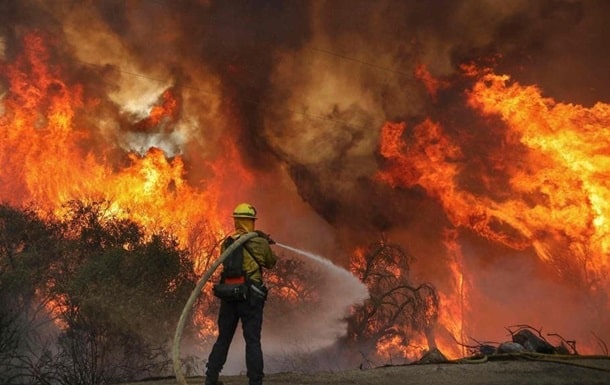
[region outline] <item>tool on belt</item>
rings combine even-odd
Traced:
[[[244,248],[248,251],[259,267],[262,275],[262,269],[260,264],[253,253],[244,242],[237,247],[232,252],[223,262],[223,271],[221,274],[220,282],[213,286],[213,292],[216,297],[229,302],[251,300],[265,300],[267,295],[267,290],[264,286],[250,280],[250,275],[255,274],[252,272],[249,276],[243,269]],[[238,238],[227,237],[223,243],[223,250],[229,248]]]

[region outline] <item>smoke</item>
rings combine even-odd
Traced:
[[[397,225],[394,211],[376,207],[368,212],[366,202],[393,201],[402,193],[380,191],[372,179],[379,165],[375,156],[378,143],[378,128],[386,121],[418,122],[428,115],[438,119],[451,119],[447,125],[451,129],[457,119],[467,118],[467,112],[456,111],[455,98],[461,89],[446,90],[442,100],[432,100],[412,71],[417,63],[424,64],[435,77],[450,78],[456,74],[459,65],[479,58],[483,55],[498,55],[500,67],[516,70],[516,78],[531,81],[552,92],[561,89],[557,96],[561,99],[569,92],[573,102],[588,102],[591,98],[573,99],[578,95],[596,89],[594,101],[608,99],[607,91],[600,90],[594,79],[574,87],[565,87],[564,79],[575,78],[567,74],[607,73],[600,67],[594,72],[584,59],[605,51],[600,49],[604,39],[588,32],[601,26],[595,2],[529,2],[525,1],[507,2],[488,1],[423,3],[419,2],[349,2],[320,2],[311,17],[315,32],[302,50],[284,54],[273,74],[276,97],[270,104],[265,134],[272,148],[291,166],[291,173],[303,196],[328,220],[359,227],[368,223],[381,230]],[[568,43],[579,51],[588,50],[580,63],[558,46]],[[353,207],[360,207],[362,221],[353,219]],[[447,117],[445,113],[449,108],[457,115]],[[607,63],[607,54],[601,53],[601,61]],[[546,76],[533,76],[531,70]],[[576,33],[567,40],[561,37]]]

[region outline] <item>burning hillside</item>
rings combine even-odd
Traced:
[[[422,346],[434,339],[454,357],[462,353],[453,341],[466,342],[471,337],[501,341],[505,325],[528,323],[577,339],[582,353],[596,352],[598,338],[609,342],[610,191],[605,181],[610,171],[610,56],[607,51],[609,5],[596,1],[489,2],[345,1],[284,2],[158,1],[51,2],[9,0],[0,5],[0,200],[18,206],[31,204],[59,214],[67,201],[108,202],[111,212],[153,230],[169,229],[192,254],[198,274],[209,264],[216,240],[230,228],[227,214],[238,201],[252,202],[261,212],[260,227],[284,243],[315,252],[357,272],[364,271],[362,250],[382,239],[403,245],[414,258],[409,272],[418,282],[430,282],[439,292],[438,322]],[[399,340],[388,339],[377,349],[411,355]],[[407,275],[400,267],[394,268],[395,278]]]

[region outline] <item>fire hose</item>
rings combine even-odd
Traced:
[[[482,364],[492,360],[524,359],[526,360],[548,362],[575,366],[590,369],[610,372],[608,368],[577,362],[579,359],[598,360],[609,360],[610,357],[606,355],[591,355],[587,356],[559,354],[546,354],[534,352],[520,352],[516,353],[506,353],[491,355],[487,355],[470,358],[463,358],[451,361],[450,363]]]
[[[193,306],[195,301],[205,284],[223,261],[237,248],[248,240],[260,235],[256,232],[250,232],[240,236],[234,243],[229,246],[204,274],[200,279],[187,301],[185,306],[179,319],[175,334],[173,343],[172,356],[174,372],[179,385],[186,385],[186,380],[181,370],[180,353],[180,343],[184,327],[188,316]]]

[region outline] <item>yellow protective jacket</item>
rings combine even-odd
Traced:
[[[268,240],[261,236],[257,236],[250,239],[244,243],[243,252],[243,269],[247,277],[254,282],[261,284],[263,284],[261,268],[267,268],[269,269],[274,267],[277,261],[277,257],[271,249]],[[247,232],[242,229],[238,229],[231,237],[235,240]]]

